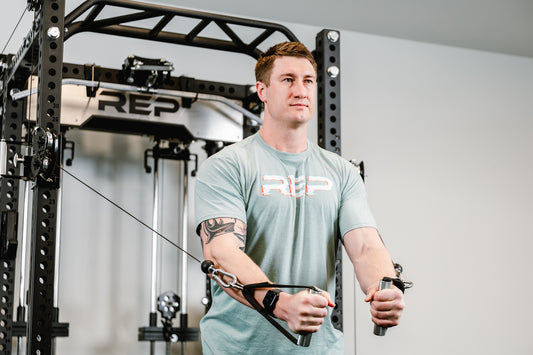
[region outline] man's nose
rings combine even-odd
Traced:
[[[303,98],[308,96],[308,89],[303,81],[296,80],[294,83],[293,88],[293,92],[295,97]]]

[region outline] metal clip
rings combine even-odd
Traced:
[[[220,269],[215,269],[213,268],[211,273],[214,280],[216,281],[222,286],[226,288],[230,288],[228,287],[235,288],[241,290],[243,289],[243,285],[238,282],[236,276]],[[232,279],[230,282],[224,282],[218,275],[220,274],[226,276]]]
[[[203,261],[201,267],[203,272],[207,274],[211,274],[211,277],[219,284],[223,287],[228,288],[235,288],[239,290],[243,290],[243,285],[237,281],[237,277],[234,275],[224,271],[220,269],[216,269],[213,262],[209,260]],[[223,281],[219,274],[231,278],[230,282]]]
[[[396,271],[396,277],[400,279],[404,283],[405,289],[413,288],[414,284],[412,281],[406,281],[403,275],[403,269],[402,265],[398,263],[394,263],[395,273]]]

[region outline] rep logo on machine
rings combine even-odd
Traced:
[[[99,96],[107,96],[113,98],[112,100],[105,100],[100,98],[98,102],[98,110],[106,112],[106,110],[115,109],[116,113],[129,114],[135,114],[139,115],[160,117],[162,113],[176,113],[180,107],[179,101],[173,98],[157,96],[143,95],[105,90],[99,93]]]

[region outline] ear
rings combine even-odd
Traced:
[[[256,84],[256,90],[259,98],[262,102],[266,102],[266,94],[265,92],[267,88],[266,84],[260,81],[257,81]]]

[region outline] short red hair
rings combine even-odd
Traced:
[[[275,60],[280,57],[286,56],[304,58],[309,60],[313,67],[316,74],[317,70],[317,65],[313,55],[301,42],[282,42],[270,48],[259,57],[255,67],[255,72],[256,80],[262,82],[268,86],[270,83],[270,76]]]

